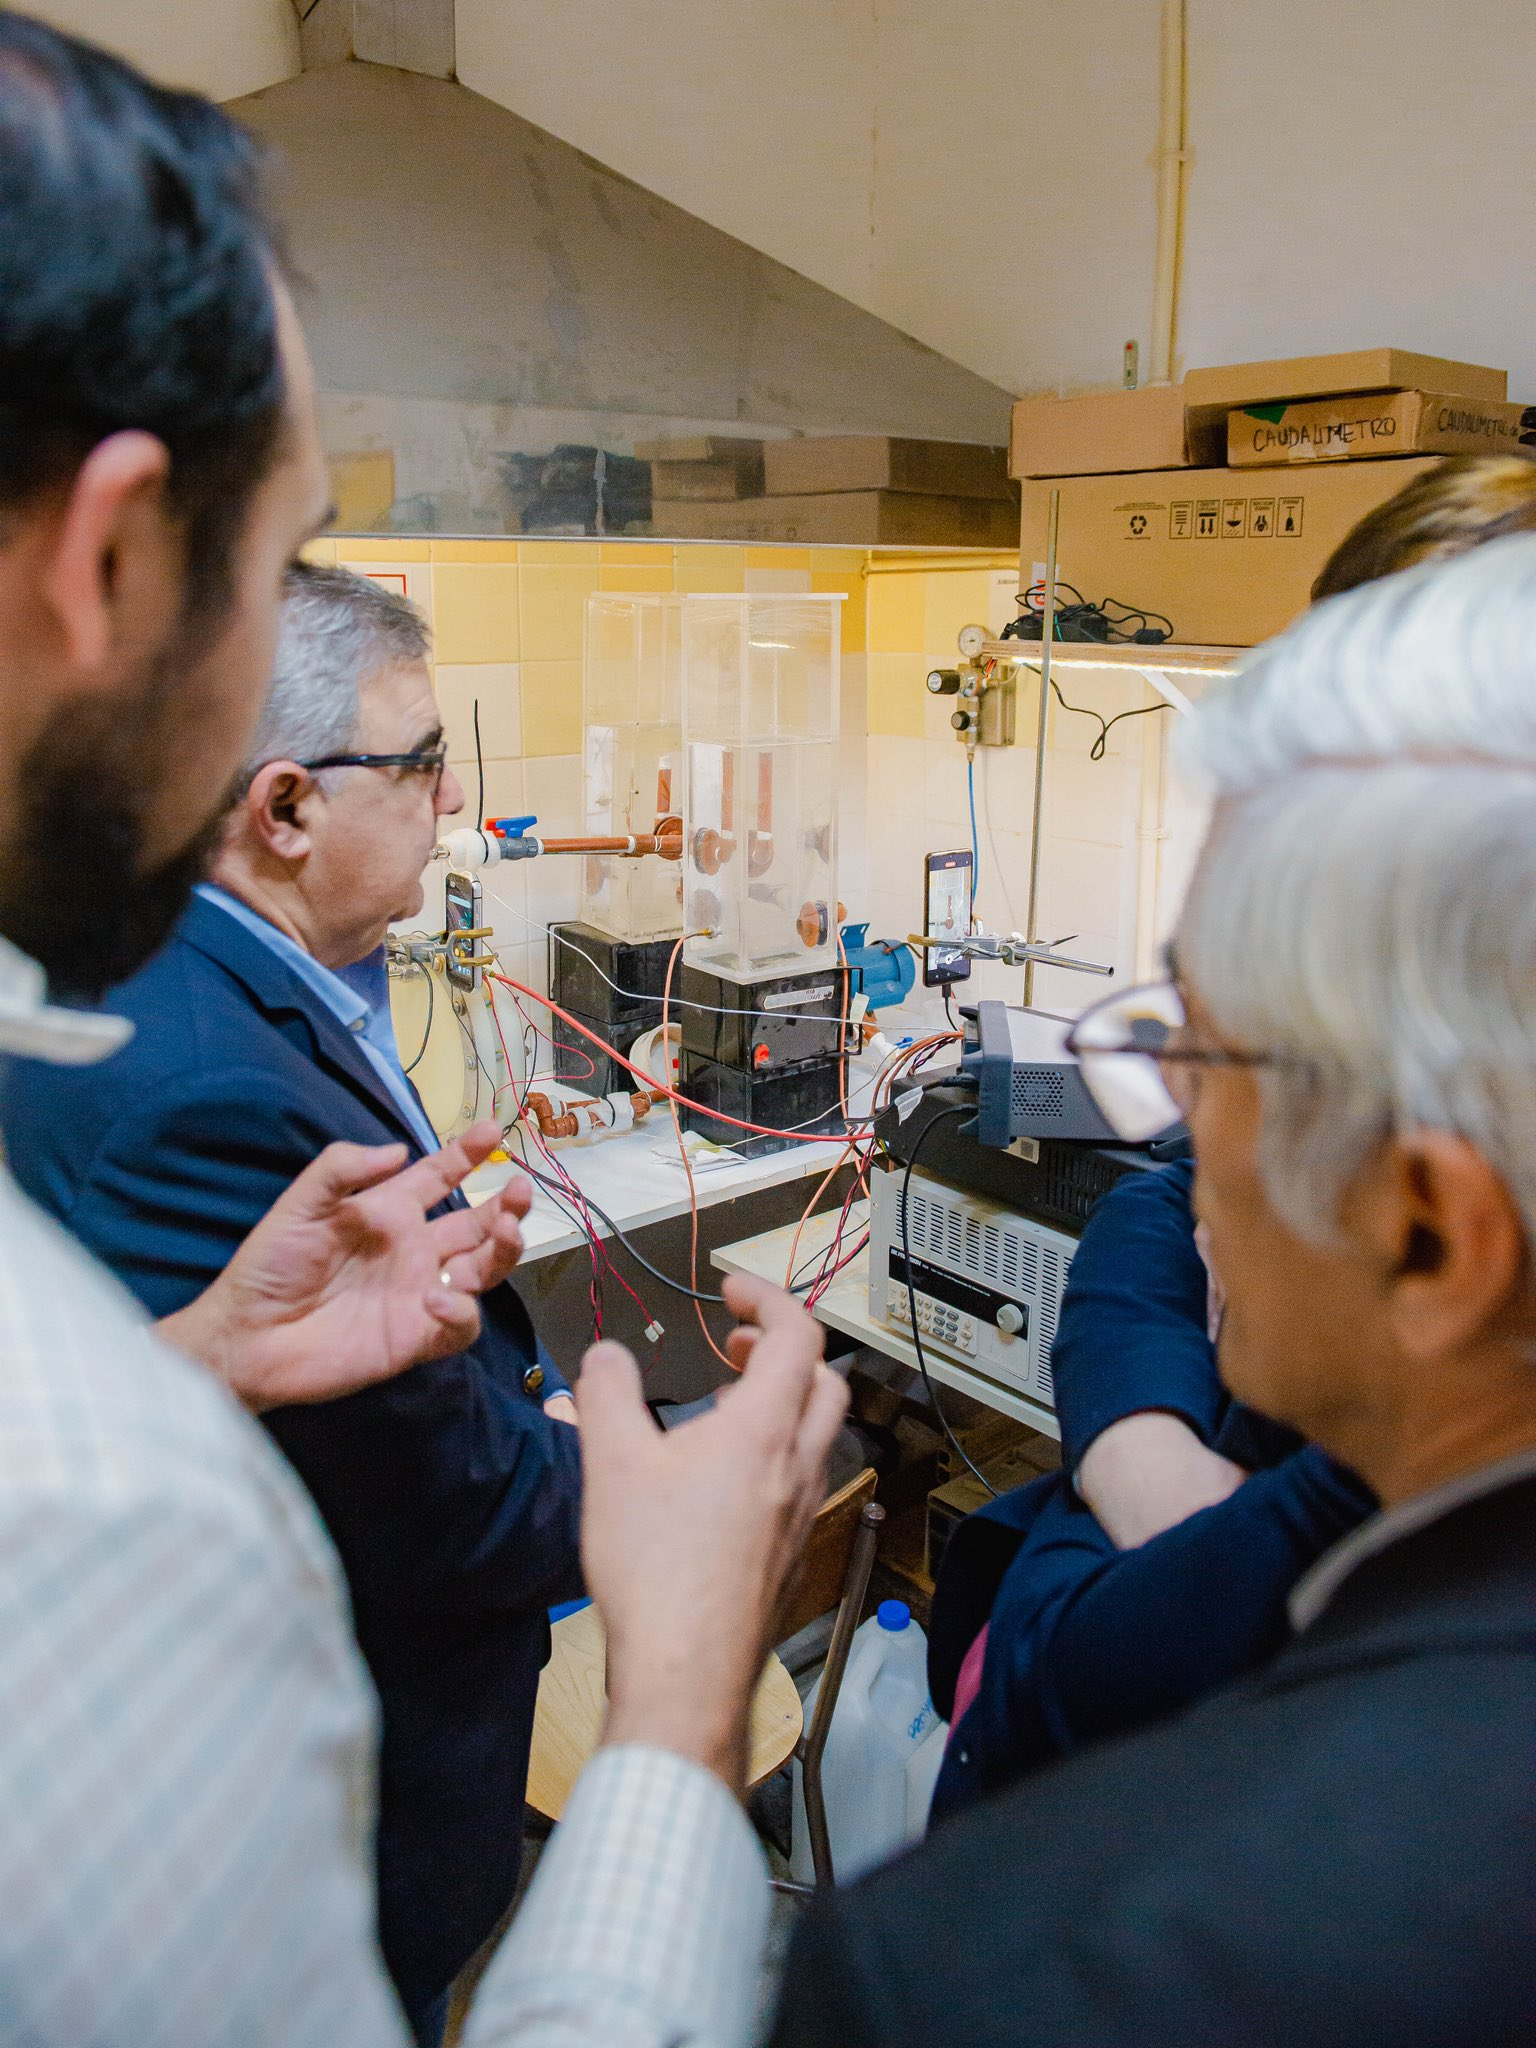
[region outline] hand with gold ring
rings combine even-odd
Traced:
[[[437,1152],[407,1165],[404,1146],[331,1145],[287,1188],[204,1295],[158,1326],[165,1339],[213,1368],[251,1410],[332,1399],[391,1377],[413,1364],[461,1350],[479,1334],[479,1295],[508,1277],[522,1252],[521,1223],[532,1201],[529,1183],[519,1175],[485,1203],[431,1215],[500,1142],[497,1125],[485,1121]]]

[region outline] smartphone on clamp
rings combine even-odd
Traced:
[[[969,848],[956,852],[927,854],[924,865],[924,936],[940,943],[923,949],[923,984],[928,987],[944,986],[971,977],[971,962],[959,950],[949,950],[943,943],[946,939],[961,940],[970,935],[972,922],[973,856]]]
[[[444,965],[445,977],[450,986],[472,992],[478,985],[479,969],[457,957],[452,941],[454,933],[480,926],[483,897],[480,881],[473,876],[450,870],[445,877],[445,937],[449,940]],[[478,942],[470,941],[468,951],[479,951]]]

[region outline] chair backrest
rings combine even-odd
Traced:
[[[781,1643],[839,1604],[844,1595],[861,1516],[876,1488],[876,1473],[867,1467],[821,1505],[810,1527],[799,1570],[787,1590],[775,1627],[774,1639]]]

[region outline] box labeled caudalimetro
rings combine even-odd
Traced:
[[[1536,458],[1536,407],[1418,391],[1401,391],[1252,406],[1227,414],[1227,461],[1233,467],[1376,458],[1409,454],[1511,454]]]
[[[1312,582],[1332,551],[1360,518],[1430,467],[1434,457],[1322,463],[1308,470],[1289,467],[1245,470],[1226,468],[1025,481],[1023,486],[1021,577],[1033,582],[1045,557],[1050,493],[1060,490],[1058,576],[1095,603],[1105,599],[1170,618],[1175,643],[1248,647],[1280,631],[1310,603]]]
[[[1345,394],[1388,391],[1442,392],[1497,404],[1507,400],[1507,374],[1503,370],[1387,347],[1324,355],[1190,369],[1182,383],[1186,431],[1191,447],[1203,451],[1205,436],[1222,430],[1227,412],[1251,406],[1296,402]],[[1220,461],[1220,447],[1203,456],[1208,461]]]

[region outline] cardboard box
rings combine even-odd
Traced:
[[[1346,353],[1193,369],[1186,373],[1183,386],[1187,433],[1193,446],[1200,447],[1219,421],[1231,410],[1252,406],[1374,391],[1411,390],[1441,392],[1498,403],[1507,399],[1507,372],[1392,348],[1381,348]],[[1224,439],[1206,458],[1218,462],[1225,444]]]
[[[1227,458],[1230,467],[1286,465],[1418,453],[1536,455],[1536,408],[1418,391],[1404,391],[1259,406],[1228,413]]]
[[[663,437],[636,443],[633,452],[638,459],[653,462],[706,462],[762,459],[763,441],[759,438],[707,435]]]
[[[1312,581],[1338,543],[1361,517],[1432,466],[1435,458],[1411,458],[1321,464],[1304,476],[1287,467],[1235,472],[1226,468],[1029,481],[1023,484],[1021,582],[1031,581],[1045,557],[1050,491],[1061,490],[1057,574],[1092,601],[1110,598],[1168,616],[1176,643],[1249,647],[1281,630],[1309,604]]]
[[[1013,407],[1009,468],[1014,477],[1046,477],[1181,468],[1192,462],[1224,460],[1224,432],[1217,437],[1221,445],[1193,451],[1187,445],[1184,396],[1180,386],[1150,386],[1134,390],[1118,389],[1064,396],[1021,397]]]
[[[750,541],[853,545],[893,544],[926,547],[969,546],[992,549],[1013,548],[1018,530],[1018,514],[1012,502],[871,490],[758,498],[707,504],[694,500],[652,500],[652,530],[655,535],[675,539],[705,538]]]
[[[765,446],[765,490],[776,496],[878,490],[1009,502],[1015,496],[1007,472],[1007,450],[977,444],[872,436],[812,436],[770,442]]]
[[[716,501],[759,496],[763,492],[764,478],[762,454],[759,446],[753,453],[724,460],[652,460],[652,498]]]

